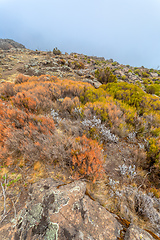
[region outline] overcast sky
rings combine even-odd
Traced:
[[[81,1],[73,0],[0,0],[0,38],[8,38],[24,44],[26,48],[42,50],[53,50],[54,47],[58,47],[62,52],[75,52],[89,55],[102,56],[107,59],[111,58],[123,64],[128,64],[132,66],[144,66],[150,68],[158,68],[160,65],[160,0],[79,0]]]

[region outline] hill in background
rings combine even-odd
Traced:
[[[0,49],[4,50],[8,50],[12,48],[17,48],[24,49],[25,47],[25,46],[21,44],[14,41],[15,40],[7,39],[0,39]]]

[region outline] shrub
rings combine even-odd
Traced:
[[[71,170],[73,178],[77,179],[82,178],[86,178],[93,181],[94,182],[98,179],[100,179],[103,175],[104,170],[102,165],[103,163],[103,158],[102,149],[100,145],[95,140],[89,139],[84,135],[82,137],[78,137],[73,145],[73,149],[71,149],[72,161],[71,165]]]
[[[136,68],[134,71],[134,72],[136,75],[141,76],[141,74],[140,70]]]
[[[79,61],[75,61],[71,64],[73,64],[73,68],[76,69],[84,69],[85,67],[84,63],[80,61],[78,62]]]
[[[125,80],[126,79],[126,75],[123,75],[122,78],[122,80]]]
[[[109,67],[108,67],[104,69],[100,69],[99,71],[99,69],[95,71],[95,76],[98,80],[99,81],[102,83],[117,82],[117,78],[112,72]]]
[[[155,94],[156,90],[156,86],[154,85],[150,85],[146,87],[146,92],[150,94]]]
[[[15,84],[20,84],[28,81],[29,77],[30,76],[26,76],[22,74],[20,74],[16,77]]]
[[[7,99],[13,96],[14,96],[15,92],[14,88],[14,84],[12,83],[4,83],[0,88],[0,95],[1,99]]]
[[[117,64],[117,62],[113,62],[112,65],[112,66],[116,66]]]
[[[153,84],[153,81],[151,79],[147,78],[142,78],[143,82],[144,85]]]
[[[58,62],[58,64],[65,65],[66,62],[65,59],[59,59]]]
[[[61,52],[56,46],[53,50],[53,54],[57,55],[61,55]]]
[[[159,148],[157,140],[155,138],[151,138],[149,141],[149,147],[147,153],[148,163],[149,161],[150,166],[153,166],[156,161],[157,159],[158,161],[159,155]]]
[[[48,117],[42,116],[38,116],[28,113],[26,113],[18,109],[13,108],[10,104],[5,104],[0,100],[0,160],[1,164],[5,162],[8,166],[12,164],[20,158],[24,158],[24,162],[31,164],[36,160],[51,160],[52,145],[50,149],[49,146],[53,142],[52,137],[55,131],[55,127],[53,119]],[[50,150],[50,154],[46,153]]]
[[[146,72],[142,72],[142,75],[144,78],[148,78],[149,76],[150,75]]]

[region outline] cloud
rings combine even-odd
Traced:
[[[156,0],[129,0],[112,0],[114,1],[106,0],[83,0],[79,1],[71,0],[33,0],[0,0],[0,22],[5,24],[0,24],[0,37],[11,38],[20,42],[30,48],[34,49],[38,48],[44,50],[52,50],[55,46],[59,47],[62,51],[67,52],[75,51],[86,54],[103,56],[107,58],[112,58],[122,63],[123,62],[134,65],[144,65],[153,67],[153,63],[159,62],[156,65],[160,64],[160,48],[159,41],[160,37],[159,26],[160,18],[159,11],[160,1]]]

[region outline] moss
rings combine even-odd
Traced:
[[[43,212],[43,209],[40,203],[33,205],[30,211],[28,211],[30,212],[26,214],[26,218],[30,225],[30,227],[35,225],[35,223],[40,221],[42,212]]]
[[[58,238],[58,233],[59,225],[56,223],[54,223],[50,222],[46,231],[46,233],[44,239],[47,240],[57,240]]]

